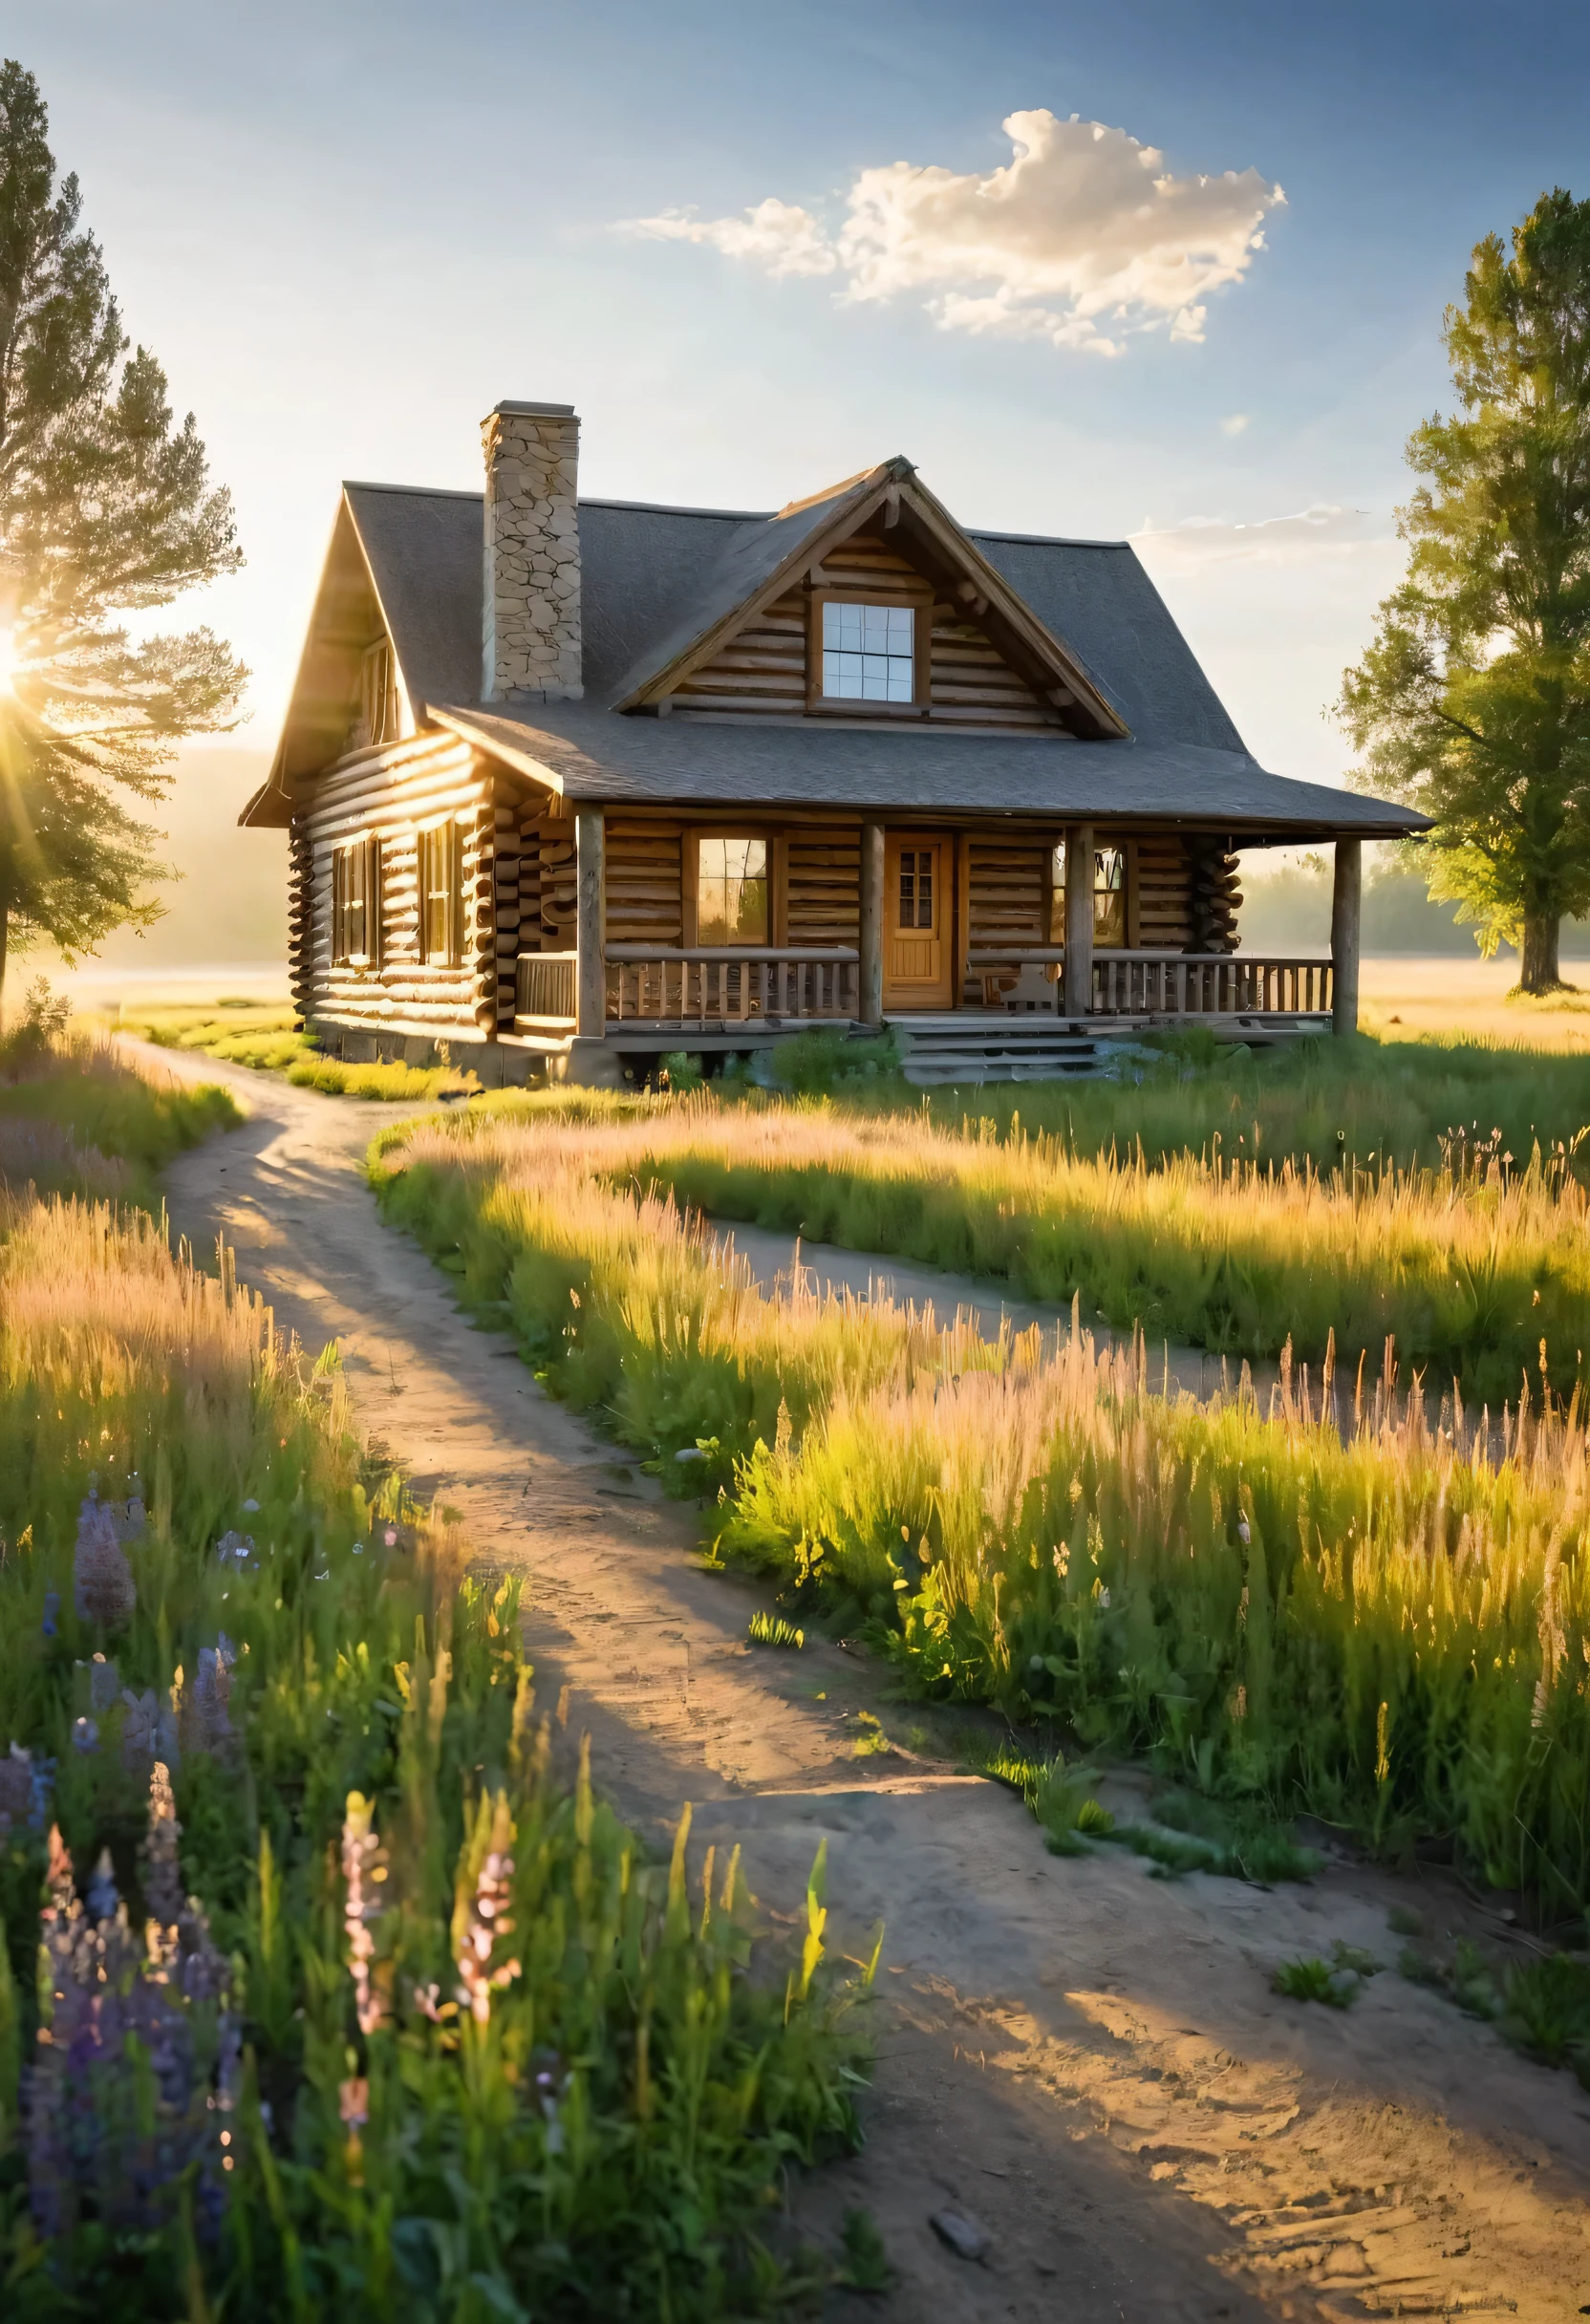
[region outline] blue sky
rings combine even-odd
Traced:
[[[1339,777],[1346,753],[1321,713],[1400,566],[1390,512],[1406,489],[1402,441],[1446,392],[1438,323],[1477,237],[1508,226],[1554,182],[1590,194],[1590,16],[1579,6],[1204,6],[800,0],[773,9],[712,0],[432,4],[52,0],[8,9],[4,46],[39,75],[61,164],[77,170],[133,334],[156,348],[236,497],[248,569],[195,609],[228,634],[258,673],[248,745],[271,742],[341,476],[473,485],[481,414],[502,395],[571,399],[582,411],[584,488],[637,498],[770,507],[898,450],[966,521],[1041,531],[1133,536],[1252,745],[1278,771]],[[808,213],[832,251],[858,176],[899,161],[978,182],[1012,162],[1005,118],[1044,108],[1160,149],[1167,178],[1257,172],[1265,243],[1203,298],[1202,337],[1173,336],[1170,308],[1128,301],[1125,324],[1077,324],[1074,295],[1015,290],[1020,314],[983,331],[943,327],[944,281],[843,301],[854,269],[780,276],[713,245],[620,231],[621,222],[691,209],[709,228],[770,199]],[[1075,213],[1043,224],[1085,271],[1093,193],[1084,182]],[[1077,330],[1118,334],[1115,356],[1028,329],[1034,305]]]

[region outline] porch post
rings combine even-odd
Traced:
[[[883,947],[885,844],[883,827],[866,822],[861,828],[860,884],[859,999],[862,1021],[870,1026],[881,1026],[883,1020]]]
[[[1073,825],[1065,834],[1064,1013],[1068,1018],[1084,1017],[1090,1013],[1092,992],[1094,838],[1092,824]]]
[[[1335,842],[1331,943],[1333,969],[1333,1034],[1356,1034],[1359,1022],[1359,970],[1362,890],[1362,840],[1339,836]]]
[[[576,814],[577,899],[576,908],[576,1030],[579,1038],[600,1041],[605,1038],[606,1011],[605,913],[605,845],[604,813],[600,807],[580,807]]]

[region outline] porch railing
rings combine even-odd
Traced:
[[[1332,1004],[1333,972],[1331,960],[1237,954],[1206,956],[1137,949],[1095,954],[1092,965],[1090,1015],[1327,1014]],[[1064,946],[1019,946],[976,949],[969,957],[969,967],[992,987],[998,979],[1063,967]],[[1064,983],[1056,980],[1041,998],[1058,1013],[1064,1008]]]
[[[1200,956],[1138,951],[1094,955],[1091,1012],[1096,1015],[1231,1015],[1327,1013],[1331,1007],[1332,963],[1327,959],[1290,958],[1241,954]]]
[[[607,1016],[610,1022],[647,1022],[696,1026],[774,1021],[852,1019],[859,1011],[859,956],[853,949],[828,948],[819,951],[763,948],[741,952],[610,944],[607,949]]]
[[[535,953],[517,956],[515,1017],[559,1025],[574,1022],[576,1015],[576,954]]]

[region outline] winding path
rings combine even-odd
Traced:
[[[224,1234],[244,1275],[312,1346],[336,1337],[360,1420],[462,1515],[485,1564],[528,1575],[528,1636],[545,1705],[558,1704],[568,1740],[589,1729],[599,1781],[657,1846],[690,1799],[695,1843],[744,1841],[752,1885],[774,1917],[794,1912],[818,1840],[827,1840],[832,1926],[853,1950],[878,1917],[887,1927],[865,2151],[791,2189],[791,2228],[836,2249],[844,2211],[870,2209],[900,2275],[886,2300],[829,2294],[830,2315],[1133,2324],[1458,2313],[1565,2323],[1590,2302],[1590,2100],[1572,2078],[1521,2062],[1493,2034],[1387,1969],[1345,2014],[1286,2003],[1268,1988],[1275,1963],[1343,1940],[1392,1959],[1387,1905],[1412,1898],[1444,1926],[1477,1926],[1477,1910],[1439,1876],[1417,1889],[1343,1858],[1310,1885],[1268,1892],[1203,1876],[1155,1883],[1122,1850],[1055,1861],[1014,1797],[953,1774],[953,1725],[890,1703],[877,1667],[825,1642],[795,1657],[747,1649],[745,1622],[763,1595],[692,1560],[693,1518],[538,1388],[505,1337],[473,1328],[453,1305],[446,1278],[378,1220],[360,1166],[369,1137],[396,1109],[326,1097],[242,1069],[127,1043],[153,1065],[231,1086],[252,1118],[178,1161],[167,1180],[173,1225],[201,1250]],[[946,2204],[975,2212],[992,2237],[980,2265],[952,2255],[927,2223]],[[853,1755],[867,1711],[915,1754]]]

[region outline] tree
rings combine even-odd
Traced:
[[[148,924],[161,909],[142,893],[159,873],[152,832],[131,810],[164,796],[176,744],[183,736],[231,723],[247,673],[208,629],[134,639],[115,616],[152,610],[240,565],[228,494],[209,487],[205,454],[191,416],[174,428],[163,372],[148,351],[129,348],[97,242],[82,227],[76,177],[57,183],[45,108],[34,77],[10,59],[0,66],[0,983],[8,953],[48,936],[69,955],[91,948],[118,924]]]
[[[1429,894],[1461,905],[1488,957],[1503,938],[1520,945],[1522,990],[1538,994],[1558,986],[1559,921],[1590,907],[1590,205],[1558,189],[1543,197],[1514,233],[1512,257],[1494,234],[1475,247],[1463,306],[1447,310],[1444,334],[1460,416],[1429,419],[1410,438],[1406,458],[1423,482],[1399,520],[1411,550],[1406,580],[1380,608],[1376,636],[1363,662],[1345,674],[1339,711],[1364,761],[1357,781],[1402,797],[1434,817]]]

